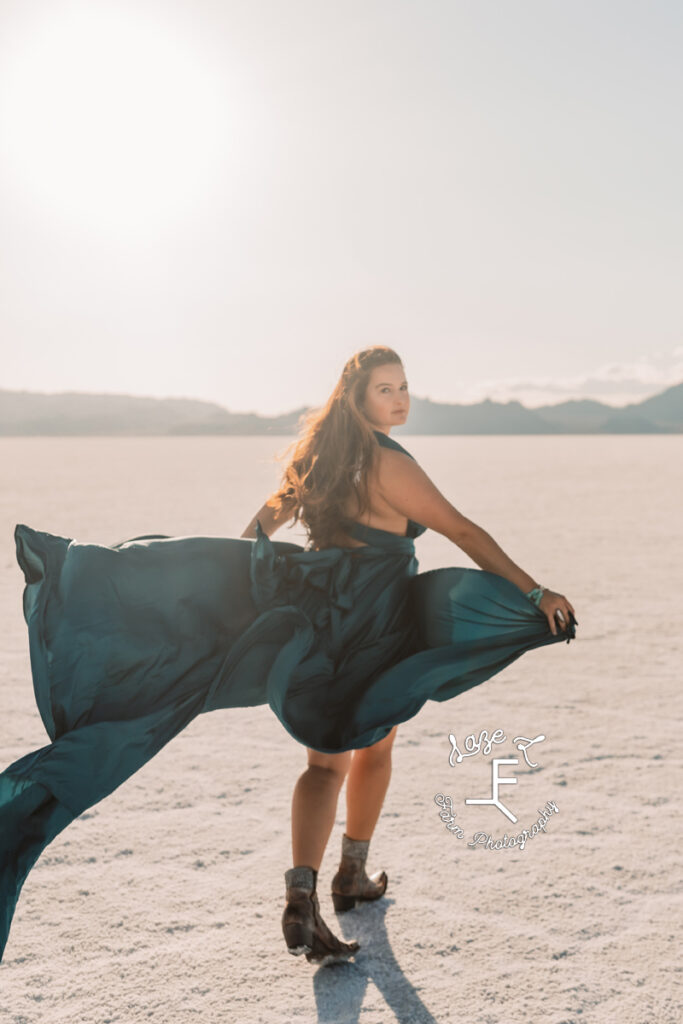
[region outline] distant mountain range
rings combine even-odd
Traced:
[[[125,395],[65,392],[50,394],[0,389],[0,436],[38,436],[243,435],[297,435],[301,416],[310,408],[305,406],[272,418],[251,413],[234,413],[215,403],[183,398],[156,398]],[[574,400],[529,409],[516,400],[503,403],[486,400],[473,404],[437,403],[425,398],[411,397],[411,409],[408,423],[394,430],[394,435],[600,434],[683,433],[683,386],[681,382],[648,399],[617,408],[594,400]]]

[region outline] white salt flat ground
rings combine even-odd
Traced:
[[[323,914],[338,935],[358,938],[363,947],[352,964],[318,970],[286,953],[280,929],[285,868],[290,866],[290,798],[306,756],[266,707],[203,714],[124,785],[73,823],[47,848],[25,883],[0,971],[0,1020],[13,1024],[251,1022],[475,1022],[479,1024],[673,1024],[683,1019],[679,925],[683,917],[681,855],[681,475],[682,437],[432,438],[400,437],[455,506],[488,530],[520,566],[573,601],[580,625],[578,641],[530,652],[496,677],[447,704],[430,703],[397,733],[392,782],[371,847],[369,870],[384,866],[390,878],[386,899],[336,918],[328,893],[344,826],[344,792],[318,887]],[[144,533],[239,535],[279,475],[271,456],[287,438],[0,439],[0,768],[48,741],[33,700],[26,630],[21,611],[23,579],[15,558],[12,532],[17,521],[71,538],[110,543]],[[499,836],[514,829],[496,809],[463,805],[465,796],[487,795],[489,758],[472,758],[451,769],[448,736],[501,728],[507,737],[546,735],[533,751],[540,768],[517,768],[518,783],[506,801],[520,818],[516,829],[530,825],[547,799],[560,810],[523,851],[470,849],[445,829],[433,799],[437,792],[451,794],[467,838],[478,829]],[[422,569],[471,563],[460,550],[430,532],[416,542]],[[303,539],[284,528],[273,539]],[[496,755],[515,753],[510,741]]]

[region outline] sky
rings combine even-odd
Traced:
[[[274,415],[306,405],[322,406],[352,352],[378,343],[400,353],[412,395],[447,402],[517,399],[530,407],[588,396],[616,405],[643,399],[683,380],[683,334],[681,327],[683,137],[679,129],[683,88],[683,5],[675,0],[479,0],[198,0],[62,2],[58,0],[4,0],[0,7],[0,388],[189,397],[217,402],[233,411]]]

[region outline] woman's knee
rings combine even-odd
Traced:
[[[346,751],[336,754],[326,754],[307,747],[308,761],[308,768],[313,770],[327,773],[341,785],[343,782],[350,766],[352,751]]]
[[[376,764],[383,764],[391,760],[392,747],[397,733],[398,725],[395,725],[391,730],[383,739],[368,747],[358,749],[354,751],[354,757],[369,765]]]

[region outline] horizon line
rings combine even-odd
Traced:
[[[232,415],[255,416],[266,419],[285,416],[296,412],[300,409],[313,409],[319,406],[307,404],[277,413],[266,413],[255,410],[234,410],[216,400],[189,395],[168,395],[160,396],[120,391],[102,391],[96,390],[82,391],[71,389],[52,391],[0,387],[0,394],[4,392],[18,394],[53,396],[79,395],[93,397],[101,397],[137,398],[152,401],[190,401],[217,406]],[[594,402],[605,407],[620,410],[631,404],[638,404],[683,384],[682,379],[674,383],[666,385],[646,396],[627,402],[625,406],[616,405],[589,396],[560,398],[556,403],[546,402],[536,406],[527,405],[518,399],[512,398],[506,400],[494,399],[487,396],[471,402],[440,400],[434,400],[427,396],[411,395],[412,398],[438,405],[471,407],[488,402],[502,406],[515,403],[530,411],[565,404],[571,402]]]

